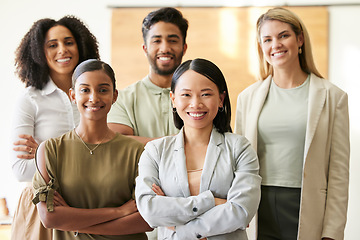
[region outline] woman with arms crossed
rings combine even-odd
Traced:
[[[117,95],[114,72],[110,66],[98,60],[88,60],[81,63],[75,70],[73,76],[73,86],[70,92],[71,99],[76,103],[80,113],[80,123],[75,129],[57,138],[50,139],[40,144],[37,153],[36,160],[39,171],[36,172],[33,180],[36,196],[33,201],[38,207],[40,218],[46,227],[54,228],[54,240],[60,240],[79,239],[83,240],[138,239],[147,239],[144,232],[151,230],[137,211],[135,203],[132,199],[137,171],[138,160],[143,150],[143,145],[137,141],[110,130],[107,125],[107,116],[112,104],[116,101]]]
[[[236,132],[248,138],[258,152],[262,182],[262,195],[258,213],[258,240],[283,239],[315,240],[326,239],[343,240],[347,213],[349,169],[349,123],[347,94],[327,80],[323,79],[314,64],[309,36],[303,22],[291,11],[281,8],[275,8],[260,16],[257,22],[258,51],[260,58],[260,70],[261,80],[243,91],[238,98],[236,120]]]
[[[43,227],[41,223],[35,206],[31,202],[33,196],[31,181],[36,169],[34,162],[35,152],[39,143],[51,137],[56,137],[74,128],[79,123],[79,114],[75,104],[71,103],[68,94],[71,84],[71,76],[75,68],[80,62],[90,58],[99,59],[98,46],[96,39],[78,18],[71,16],[66,16],[57,21],[47,18],[41,19],[34,23],[22,40],[16,52],[15,64],[17,73],[21,81],[26,84],[26,88],[17,102],[13,119],[12,140],[16,146],[11,153],[12,169],[17,179],[22,182],[27,182],[29,186],[24,189],[21,195],[18,206],[15,212],[12,225],[11,240],[23,239],[30,240],[51,240],[51,230]]]
[[[244,137],[231,133],[230,120],[231,112],[227,86],[223,75],[216,65],[204,59],[196,59],[187,61],[180,65],[173,75],[171,87],[171,97],[173,105],[175,125],[181,130],[179,134],[162,138],[148,143],[141,157],[135,193],[139,211],[151,227],[159,227],[158,233],[159,239],[223,239],[232,240],[247,239],[245,229],[257,210],[260,196],[260,183],[261,179],[258,173],[258,160],[256,154],[248,142]]]

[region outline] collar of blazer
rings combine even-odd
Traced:
[[[307,154],[315,133],[316,129],[318,125],[322,110],[324,106],[326,99],[327,92],[323,81],[329,81],[320,78],[313,74],[311,74],[310,79],[309,95],[308,102],[308,110],[307,123],[305,139],[304,160],[305,161]]]
[[[211,178],[215,169],[217,161],[222,150],[220,146],[224,143],[224,135],[220,133],[213,127],[211,134],[209,143],[206,154],[205,159],[202,176],[201,177],[200,192],[203,192],[209,188]],[[184,148],[184,142],[183,127],[175,137],[174,152],[173,156],[175,160],[176,172],[179,182],[180,186],[185,197],[189,197],[190,193],[188,184],[188,180],[186,164],[186,158]]]

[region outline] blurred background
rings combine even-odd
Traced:
[[[360,102],[360,77],[357,71],[360,67],[360,33],[359,29],[360,15],[360,0],[265,0],[173,0],[169,1],[149,0],[64,0],[60,2],[17,0],[0,0],[0,79],[1,87],[0,100],[2,104],[0,142],[0,204],[6,201],[6,206],[11,217],[16,207],[19,196],[24,184],[16,181],[11,169],[9,155],[13,144],[9,141],[14,103],[24,86],[14,74],[14,53],[22,38],[36,20],[47,17],[57,20],[65,15],[75,15],[84,21],[99,41],[101,59],[114,67],[116,73],[119,89],[143,78],[148,73],[148,63],[142,51],[141,23],[146,14],[156,8],[167,6],[177,7],[189,21],[188,42],[189,48],[183,60],[201,57],[214,61],[223,71],[229,85],[233,116],[235,118],[236,97],[244,88],[255,81],[257,67],[255,41],[255,29],[256,19],[270,7],[279,6],[289,7],[300,16],[309,30],[316,62],[321,73],[331,81],[348,93],[349,97],[351,150],[350,169],[350,184],[348,220],[345,232],[345,240],[358,240],[357,232],[358,224],[356,219],[360,214],[360,188],[356,187],[360,180],[360,143],[360,112],[357,106]],[[0,215],[7,210],[0,207]],[[7,239],[2,237],[0,232],[0,239]]]

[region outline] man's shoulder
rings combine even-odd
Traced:
[[[127,98],[134,98],[148,92],[148,90],[145,83],[146,79],[146,76],[145,78],[134,83],[124,88],[119,90],[119,96]]]

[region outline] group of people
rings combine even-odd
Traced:
[[[35,22],[18,47],[15,61],[19,78],[25,83],[26,89],[18,101],[14,119],[12,168],[18,180],[30,183],[22,193],[14,215],[11,240],[128,239],[249,239],[245,230],[255,225],[258,240],[285,239],[343,239],[347,212],[349,165],[349,128],[347,94],[321,76],[314,64],[309,36],[303,22],[292,12],[283,8],[274,8],[261,15],[257,22],[257,40],[261,79],[239,94],[236,109],[235,134],[230,126],[231,112],[228,88],[221,70],[211,61],[199,58],[181,62],[187,48],[186,37],[189,23],[176,8],[161,8],[147,14],[142,23],[143,49],[150,65],[148,76],[124,89],[117,91],[114,70],[100,59],[97,40],[82,21],[73,16],[66,16],[59,20],[43,19]]]

